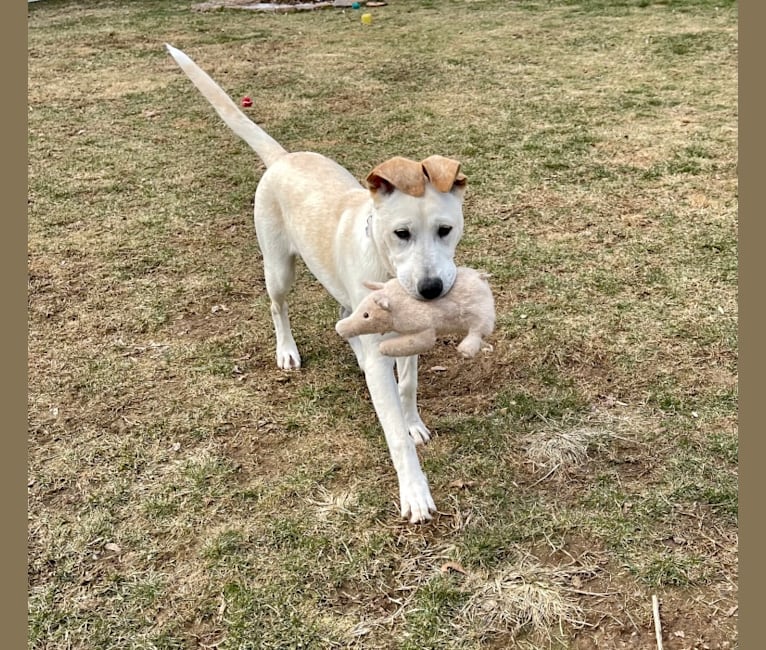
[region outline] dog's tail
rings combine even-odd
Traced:
[[[176,62],[213,107],[226,124],[254,150],[267,167],[287,152],[281,145],[247,117],[224,91],[190,58],[183,52],[166,43],[167,49]]]

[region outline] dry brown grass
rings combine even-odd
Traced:
[[[192,13],[187,3],[145,0],[129,3],[38,2],[29,7],[29,648],[327,648],[652,647],[651,593],[660,595],[667,649],[737,646],[737,13],[734,3],[690,2],[392,2],[364,29],[353,12],[322,11],[278,17],[242,12]],[[289,376],[276,370],[260,257],[251,226],[251,200],[262,166],[220,123],[163,51],[166,40],[186,50],[233,95],[254,97],[253,116],[290,149],[313,149],[332,156],[361,179],[373,165],[391,155],[450,155],[460,159],[471,183],[458,262],[490,271],[499,316],[493,351],[465,364],[447,340],[422,359],[421,407],[435,439],[420,453],[441,512],[432,524],[415,528],[398,521],[394,472],[351,353],[333,331],[337,309],[306,272],[300,275],[291,308],[305,367]]]

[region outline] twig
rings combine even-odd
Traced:
[[[552,475],[555,471],[559,469],[560,465],[561,464],[557,464],[543,476],[532,484],[530,488],[535,486],[545,480]]]
[[[659,603],[658,599],[656,595],[652,595],[652,607],[654,622],[655,631],[658,650],[663,650],[661,624],[659,610]]]

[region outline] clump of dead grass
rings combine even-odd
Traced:
[[[352,638],[368,636],[376,630],[380,632],[404,621],[417,628],[432,626],[450,637],[459,631],[460,637],[481,643],[499,638],[534,644],[530,647],[540,648],[565,639],[568,633],[586,625],[586,613],[578,600],[583,584],[599,575],[599,565],[576,561],[562,565],[546,564],[518,548],[519,559],[510,566],[485,570],[467,569],[453,559],[455,549],[452,545],[423,549],[421,556],[403,562],[389,579],[391,609],[384,616],[370,617],[365,615],[348,633]],[[423,571],[424,564],[430,564],[436,571]],[[357,604],[360,608],[369,604],[360,600]]]
[[[583,421],[574,423],[568,427],[548,422],[544,427],[529,433],[522,442],[528,460],[536,468],[547,472],[543,478],[547,478],[556,474],[566,474],[588,462],[593,456],[607,449],[616,440],[630,440],[635,438],[637,434],[648,429],[650,425],[645,416],[629,413],[618,416],[606,413],[595,413]]]
[[[593,445],[603,441],[609,436],[609,432],[598,428],[583,426],[568,430],[544,430],[529,437],[527,447],[527,455],[530,461],[537,466],[550,469],[552,471],[562,470],[579,465],[587,461],[589,456],[589,450]]]
[[[519,635],[523,633],[531,639],[546,643],[563,637],[565,629],[579,629],[585,624],[585,613],[576,599],[572,583],[597,574],[597,567],[584,565],[546,566],[538,563],[532,558],[524,558],[518,565],[490,575],[478,575],[470,577],[466,586],[472,593],[460,611],[460,620],[480,638],[501,634]]]
[[[345,515],[354,516],[353,510],[357,503],[357,495],[351,490],[342,490],[336,493],[331,491],[321,485],[317,487],[317,498],[311,498],[306,501],[316,508],[316,516],[321,520],[325,520],[337,516]]]

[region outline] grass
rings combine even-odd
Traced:
[[[120,649],[617,647],[625,642],[654,647],[651,594],[661,600],[667,647],[737,647],[737,537],[737,8],[733,1],[553,0],[388,3],[365,28],[354,12],[330,10],[274,16],[245,11],[194,12],[182,1],[64,2],[29,5],[29,394],[29,649]],[[492,353],[465,364],[447,339],[421,359],[420,405],[434,439],[420,454],[440,512],[433,522],[416,528],[398,520],[395,474],[352,353],[333,332],[338,308],[302,268],[290,309],[305,366],[292,375],[277,371],[260,255],[251,224],[252,194],[264,167],[224,126],[164,52],[164,41],[185,49],[232,94],[253,96],[252,116],[290,150],[316,150],[337,159],[361,180],[376,163],[396,154],[420,159],[436,152],[460,159],[469,179],[465,233],[457,261],[491,272],[498,317]]]

